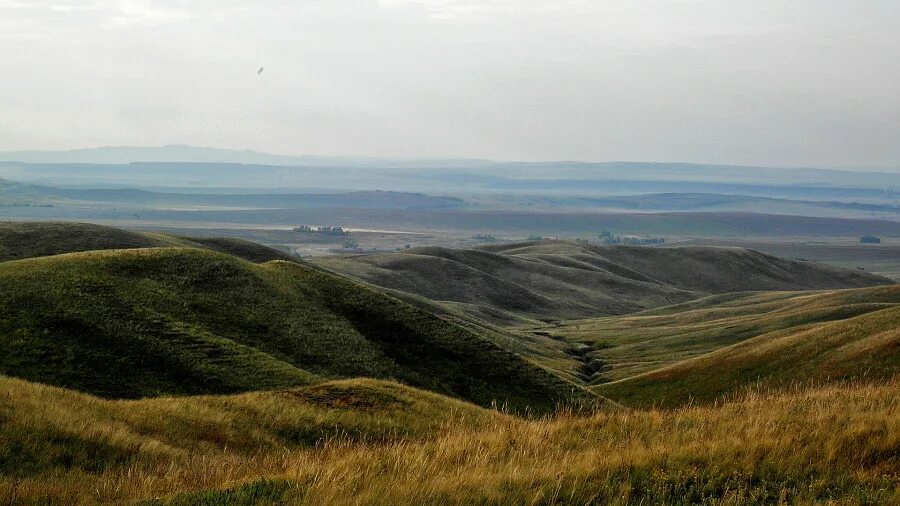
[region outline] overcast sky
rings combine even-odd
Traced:
[[[77,148],[107,145],[158,145],[175,143],[260,150],[277,153],[549,160],[553,159],[713,162],[783,166],[900,167],[900,0],[582,0],[296,0],[292,1],[166,0],[0,0],[0,150]]]

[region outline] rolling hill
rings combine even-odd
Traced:
[[[164,241],[146,235],[109,227],[87,224],[82,224],[51,222],[0,222],[0,261],[12,260],[65,253],[91,250],[157,247],[165,245]]]
[[[159,247],[188,247],[222,252],[256,263],[261,263],[273,260],[284,260],[297,263],[302,261],[282,251],[256,243],[236,238],[216,237],[188,237],[168,234],[131,232],[115,228],[90,224],[51,222],[0,222],[0,257],[0,261],[36,257],[81,251]],[[568,352],[569,345],[545,337],[528,333],[517,333],[484,326],[485,317],[475,317],[421,297],[415,297],[397,292],[419,308],[461,325],[519,355],[570,380],[574,379],[580,362]]]
[[[826,263],[832,265],[865,271],[890,278],[900,283],[900,245],[886,244],[861,244],[858,239],[830,244],[825,244],[815,241],[793,241],[789,242],[756,240],[729,240],[708,239],[679,241],[670,245],[679,247],[690,246],[738,247],[751,249],[774,256]]]
[[[230,254],[257,263],[275,260],[295,261],[296,258],[279,250],[249,241],[235,238],[200,238],[186,237],[157,233],[146,233],[132,232],[112,227],[83,223],[51,222],[0,222],[0,262],[5,261],[85,251],[161,247],[192,247]]]
[[[362,504],[574,503],[579,504],[727,504],[780,503],[895,504],[900,497],[896,453],[900,443],[900,406],[897,402],[898,380],[746,394],[721,405],[663,410],[629,410],[525,420],[397,384],[373,380],[341,380],[312,386],[225,396],[203,396],[114,401],[0,376],[0,495],[11,504],[345,504],[350,493]]]
[[[277,261],[256,265],[222,253],[189,248],[170,247],[73,253],[0,263],[0,373],[113,398],[131,398],[178,394],[227,393],[308,385],[331,379],[363,376],[390,379],[486,405],[495,401],[516,410],[544,411],[583,394],[579,389],[496,344],[487,336],[441,319],[370,288],[298,263]]]
[[[721,295],[627,316],[570,322],[548,330],[559,338],[581,344],[588,381],[596,384],[595,390],[627,405],[652,405],[675,406],[690,402],[710,402],[752,385],[782,386],[797,382],[841,381],[850,379],[891,377],[900,371],[900,284],[882,287],[820,292],[776,292]]]
[[[599,246],[563,241],[536,242],[486,246],[478,249],[420,248],[392,254],[323,258],[312,260],[318,265],[382,287],[423,296],[497,323],[521,323],[521,319],[556,320],[623,314],[695,299],[713,293],[758,290],[794,290],[861,287],[888,284],[891,280],[856,270],[840,269],[818,264],[782,259],[747,250],[719,248],[659,248],[616,246]]]
[[[190,452],[227,448],[230,452],[247,455],[264,450],[311,447],[330,438],[342,437],[357,442],[372,442],[433,436],[448,422],[477,427],[503,415],[455,399],[394,383],[368,379],[341,380],[271,391],[217,396],[166,397],[125,401],[113,401],[73,391],[0,376],[0,388],[5,394],[0,403],[0,410],[5,416],[0,432],[3,441],[14,442],[17,452],[8,444],[0,445],[0,475],[31,475],[39,472],[73,470],[94,471],[126,463],[138,454],[151,457],[163,454],[184,455]]]
[[[867,273],[781,259],[742,249],[603,247],[559,241],[497,245],[472,250],[420,249],[398,254],[321,260],[320,265],[360,277],[385,276],[387,288],[372,287],[248,241],[135,233],[89,225],[33,224],[0,225],[0,468],[0,499],[12,504],[335,504],[353,500],[375,504],[556,503],[668,504],[823,503],[893,504],[900,498],[900,403],[900,286]],[[624,315],[561,321],[558,316],[645,307],[661,306]],[[528,325],[500,330],[484,320]]]

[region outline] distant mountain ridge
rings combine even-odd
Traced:
[[[450,167],[461,166],[477,166],[498,163],[486,160],[462,159],[379,158],[375,157],[347,156],[289,155],[275,154],[246,149],[240,150],[174,144],[163,146],[114,146],[54,151],[50,150],[29,150],[0,152],[0,161],[10,161],[28,163],[66,163],[111,164],[182,162],[194,163],[280,165],[285,166],[299,165],[304,166],[359,166],[380,167],[433,165]]]
[[[552,161],[532,162],[455,158],[440,158],[291,155],[273,154],[250,150],[238,150],[182,145],[169,145],[154,147],[122,146],[89,148],[59,151],[28,150],[0,152],[0,162],[15,162],[33,164],[116,164],[181,162],[185,163],[234,164],[252,165],[389,169],[443,169],[455,171],[447,177],[474,177],[457,171],[471,169],[483,176],[498,176],[532,178],[545,178],[547,169],[552,167],[555,178],[567,179],[640,180],[666,180],[670,181],[752,183],[768,184],[862,186],[873,188],[900,187],[900,167],[862,170],[809,168],[789,168],[672,162],[613,161],[601,162],[575,161]]]
[[[293,192],[269,193],[205,193],[161,192],[130,188],[65,188],[21,183],[0,179],[0,197],[12,202],[18,201],[39,203],[63,200],[66,204],[70,201],[77,203],[83,202],[156,206],[210,206],[230,208],[295,209],[338,208],[415,210],[459,209],[465,207],[465,202],[457,197],[427,195],[419,193],[376,190],[372,191],[353,191],[305,193]]]

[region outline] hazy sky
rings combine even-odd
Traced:
[[[462,157],[533,160],[550,159],[722,162],[738,164],[900,167],[900,1],[896,0],[582,0],[296,0],[292,1],[166,0],[0,0],[0,150],[77,148],[104,145],[157,145],[174,143],[252,149],[289,154]]]

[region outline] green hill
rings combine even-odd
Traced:
[[[297,262],[299,258],[295,256],[277,249],[239,238],[221,237],[202,237],[172,236],[157,233],[148,235],[159,238],[170,245],[190,247],[215,251],[235,256],[254,263],[261,263],[278,260]]]
[[[889,279],[859,271],[783,259],[748,250],[725,248],[662,248],[615,246],[597,246],[564,241],[536,242],[486,246],[478,249],[418,248],[400,253],[315,259],[316,264],[376,285],[440,301],[481,318],[500,323],[517,323],[518,319],[558,320],[624,314],[686,301],[715,293],[757,290],[794,290],[848,288],[890,284]]]
[[[53,222],[0,222],[0,261],[12,260],[80,251],[111,249],[141,248],[162,246],[166,243],[160,239],[137,233],[100,225]]]
[[[192,247],[217,251],[233,255],[257,263],[273,260],[297,260],[294,256],[260,244],[236,238],[200,238],[177,236],[158,233],[139,233],[106,226],[84,223],[54,222],[0,222],[0,262],[4,261],[84,251],[160,247]]]
[[[129,398],[176,394],[228,393],[305,385],[331,378],[364,377],[386,378],[487,405],[495,401],[516,410],[544,411],[583,394],[569,384],[481,335],[354,282],[297,263],[278,261],[257,265],[221,253],[185,248],[153,248],[75,253],[0,263],[0,373],[114,398]]]
[[[693,401],[708,402],[753,384],[781,386],[797,382],[839,381],[854,378],[884,378],[900,373],[900,285],[882,287],[824,292],[729,294],[623,317],[575,322],[553,330],[559,335],[587,345],[585,361],[593,367],[597,392],[628,405],[678,405]]]

